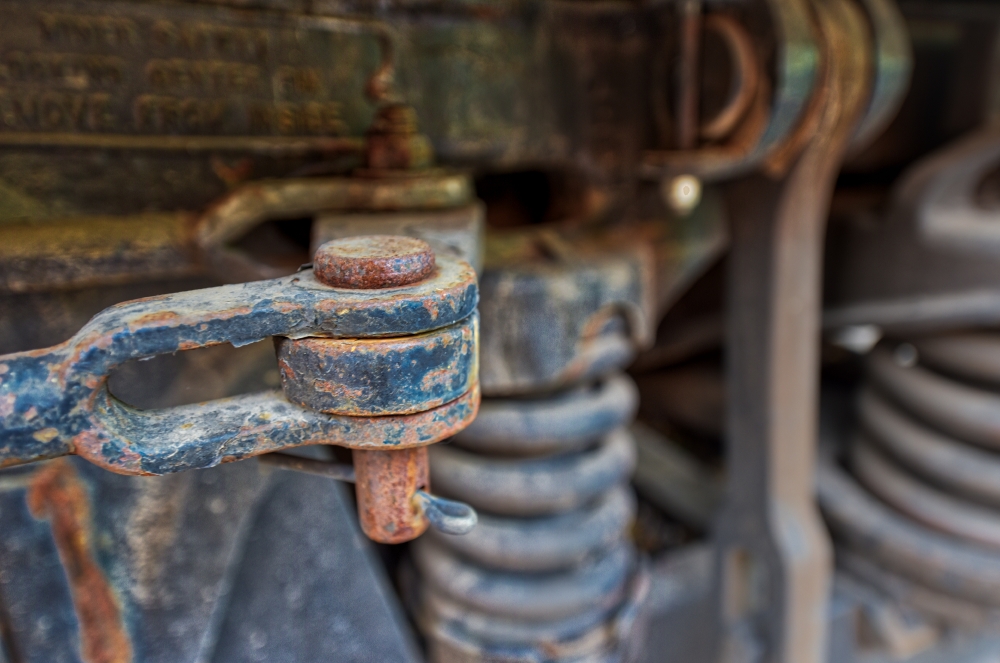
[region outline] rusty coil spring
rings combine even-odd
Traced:
[[[877,347],[868,358],[867,379],[857,401],[858,427],[850,446],[848,462],[853,477],[830,460],[821,465],[819,479],[820,502],[834,530],[840,536],[839,562],[850,572],[895,597],[908,602],[940,622],[974,629],[996,620],[1000,610],[1000,332],[952,333]]]
[[[484,399],[478,419],[448,446],[431,449],[431,480],[437,491],[472,503],[480,513],[479,525],[466,536],[450,536],[434,532],[413,544],[413,561],[419,580],[411,594],[414,611],[429,641],[432,661],[618,661],[634,627],[648,580],[626,533],[635,514],[635,499],[627,484],[635,463],[634,442],[624,427],[634,417],[638,396],[633,382],[621,373],[545,398]]]

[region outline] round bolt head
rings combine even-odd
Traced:
[[[378,289],[404,286],[415,283],[432,275],[435,267],[435,259],[433,251],[427,243],[418,239],[399,236],[374,235],[339,239],[328,242],[319,247],[314,257],[314,273],[319,281],[331,287],[354,289]]]

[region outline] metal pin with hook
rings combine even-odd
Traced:
[[[466,534],[474,528],[478,521],[478,515],[474,508],[467,504],[433,495],[423,490],[416,490],[413,495],[413,500],[423,516],[429,524],[442,533],[457,535]],[[351,483],[356,483],[355,469],[352,465],[305,458],[286,453],[277,452],[259,456],[260,462],[276,467],[330,478]]]

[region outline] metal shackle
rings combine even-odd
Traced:
[[[288,277],[173,294],[121,303],[98,314],[68,341],[50,348],[0,356],[0,468],[73,454],[119,474],[157,475],[212,466],[306,444],[332,444],[357,450],[359,503],[364,531],[375,540],[393,543],[412,539],[427,528],[427,499],[415,493],[426,488],[426,446],[454,435],[474,420],[478,407],[478,289],[474,272],[467,262],[446,256],[436,258],[428,245],[418,240],[379,236],[330,242],[317,251],[317,267]],[[275,337],[283,389],[157,410],[136,410],[117,399],[108,391],[108,376],[126,361],[227,343],[239,346]],[[397,462],[408,453],[414,462]]]

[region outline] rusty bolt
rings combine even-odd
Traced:
[[[360,524],[368,537],[382,543],[400,543],[414,539],[427,529],[429,522],[415,496],[417,491],[428,489],[429,479],[426,447],[402,450],[353,451]],[[337,239],[321,245],[314,256],[314,274],[322,283],[334,287],[357,289],[375,289],[405,286],[429,277],[435,269],[435,258],[432,248],[422,240],[399,236],[380,236],[376,235]],[[308,340],[289,343],[303,343]]]
[[[408,449],[389,451],[355,449],[352,453],[355,471],[359,518],[362,529],[369,538],[380,543],[403,543],[419,536],[429,527],[429,521],[415,496],[418,490],[429,490],[428,452],[426,446]]]
[[[374,235],[339,239],[328,242],[319,247],[314,257],[314,274],[319,281],[331,287],[355,289],[375,289],[405,286],[427,278],[434,272],[435,258],[431,247],[424,241],[407,237]]]
[[[416,114],[412,107],[401,104],[389,104],[378,109],[366,137],[366,148],[365,161],[368,169],[376,171],[406,170],[430,166],[433,158],[432,149],[429,139],[418,132]]]

